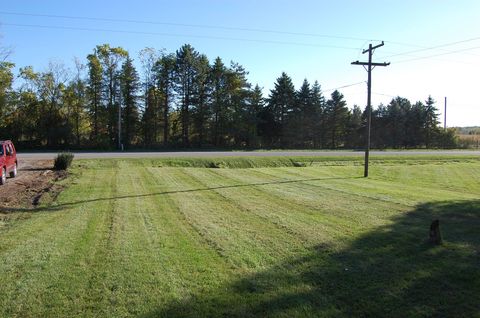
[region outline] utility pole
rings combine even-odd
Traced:
[[[123,151],[123,147],[121,139],[121,129],[122,131],[121,122],[122,117],[121,114],[122,94],[122,90],[121,92],[122,87],[120,83],[120,96],[118,106],[118,138],[117,136],[118,142],[118,149],[121,151]]]
[[[445,97],[444,102],[444,129],[446,132],[447,125],[446,127],[446,122],[447,116],[446,118],[447,108],[447,97]]]
[[[366,138],[367,140],[365,152],[365,156],[364,177],[368,177],[369,159],[370,144],[371,124],[371,79],[371,72],[375,66],[387,66],[391,63],[372,63],[372,57],[374,50],[384,45],[383,40],[382,43],[372,47],[372,44],[369,44],[369,49],[363,50],[362,54],[369,53],[368,62],[361,62],[357,61],[350,63],[353,65],[358,65],[367,66],[366,69],[368,73],[368,80],[367,85],[368,89],[367,98],[367,134]]]

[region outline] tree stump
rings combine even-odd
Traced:
[[[430,226],[429,239],[430,243],[435,244],[433,245],[438,245],[442,244],[442,239],[440,229],[439,220],[437,219],[432,222]]]

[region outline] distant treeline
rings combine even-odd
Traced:
[[[67,71],[60,63],[50,63],[47,71],[39,72],[28,66],[19,69],[19,75],[13,75],[14,63],[0,62],[0,138],[12,139],[22,148],[65,148],[114,149],[123,145],[126,149],[141,148],[251,148],[362,148],[365,144],[365,132],[366,112],[356,105],[350,110],[340,91],[334,91],[329,98],[324,96],[318,82],[310,84],[306,79],[297,91],[290,77],[283,72],[266,98],[261,88],[248,82],[247,72],[240,64],[232,62],[227,67],[219,56],[212,62],[187,43],[173,54],[149,48],[142,50],[139,56],[140,73],[135,67],[132,58],[124,48],[98,45],[84,62],[75,60],[75,71]],[[424,102],[412,103],[404,98],[396,97],[387,105],[381,105],[372,112],[372,146],[378,148],[455,147],[454,131],[440,129],[434,100],[430,97]]]

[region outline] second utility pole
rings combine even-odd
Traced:
[[[350,63],[353,65],[358,65],[367,66],[368,78],[367,87],[368,85],[367,102],[367,133],[366,140],[367,138],[365,153],[364,177],[368,177],[369,159],[370,143],[371,121],[371,72],[375,66],[387,66],[391,63],[373,63],[372,60],[373,51],[378,48],[384,45],[383,40],[382,43],[373,47],[372,44],[369,44],[369,48],[367,50],[363,50],[362,54],[369,53],[369,57],[368,62],[361,62],[357,61]]]

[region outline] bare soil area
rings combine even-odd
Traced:
[[[17,177],[13,178],[8,178],[5,185],[0,186],[0,213],[6,213],[21,210],[26,210],[35,208],[41,201],[44,194],[49,193],[50,197],[54,197],[60,192],[61,187],[55,184],[55,182],[66,177],[66,171],[53,171],[53,160],[36,160],[28,159],[19,161],[19,167]]]

